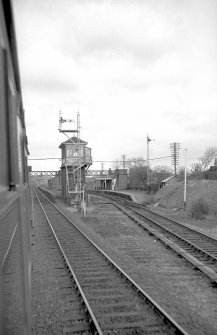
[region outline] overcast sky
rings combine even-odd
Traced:
[[[181,144],[180,157],[180,164],[183,165],[184,149],[187,148],[188,165],[203,154],[207,147],[217,145],[217,0],[67,0],[13,0],[14,8],[23,99],[26,115],[27,133],[29,142],[30,158],[45,157],[60,157],[59,145],[68,138],[58,132],[58,121],[60,107],[64,118],[75,118],[79,108],[81,120],[81,137],[92,149],[93,161],[110,161],[118,159],[124,154],[128,157],[146,157],[146,140],[147,132],[154,141],[150,141],[150,158],[170,156],[170,142],[177,142]],[[59,170],[60,164],[59,160],[29,161],[34,170]],[[171,159],[152,160],[151,165],[171,165]],[[113,163],[106,163],[103,168],[113,168]],[[93,168],[100,168],[101,164],[94,163]]]

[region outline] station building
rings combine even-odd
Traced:
[[[127,189],[128,183],[128,177],[127,170],[125,169],[117,169],[113,170],[113,171],[110,169],[107,171],[102,172],[102,174],[95,177],[94,188],[94,189],[99,190],[122,190]]]

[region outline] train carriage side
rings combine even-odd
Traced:
[[[26,131],[18,64],[15,32],[12,8],[10,0],[0,0],[0,264],[1,268],[0,273],[0,334],[7,334],[11,333],[22,334],[31,334],[31,289],[30,284],[31,272],[30,249],[31,217],[30,191],[28,184],[28,174],[27,167],[28,145]]]

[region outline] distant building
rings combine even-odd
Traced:
[[[61,171],[58,171],[57,175],[54,177],[48,180],[48,188],[54,190],[60,190],[61,188]]]
[[[217,180],[217,157],[214,162],[214,165],[212,166],[210,166],[208,179],[213,180]]]
[[[122,190],[127,189],[128,183],[128,177],[127,170],[125,169],[117,169],[113,171],[111,169],[107,171],[104,171],[104,175],[100,175],[96,176],[94,186],[95,189],[106,190]]]
[[[174,183],[176,181],[176,177],[177,176],[173,175],[171,176],[170,176],[161,181],[160,185],[160,189],[161,188],[166,185]]]

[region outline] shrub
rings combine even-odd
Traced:
[[[153,183],[148,185],[146,190],[148,194],[155,193],[159,190],[159,184],[157,183],[155,184]]]
[[[189,213],[192,218],[198,219],[202,219],[207,215],[209,211],[208,209],[208,205],[206,201],[202,198],[200,198],[192,203]]]

